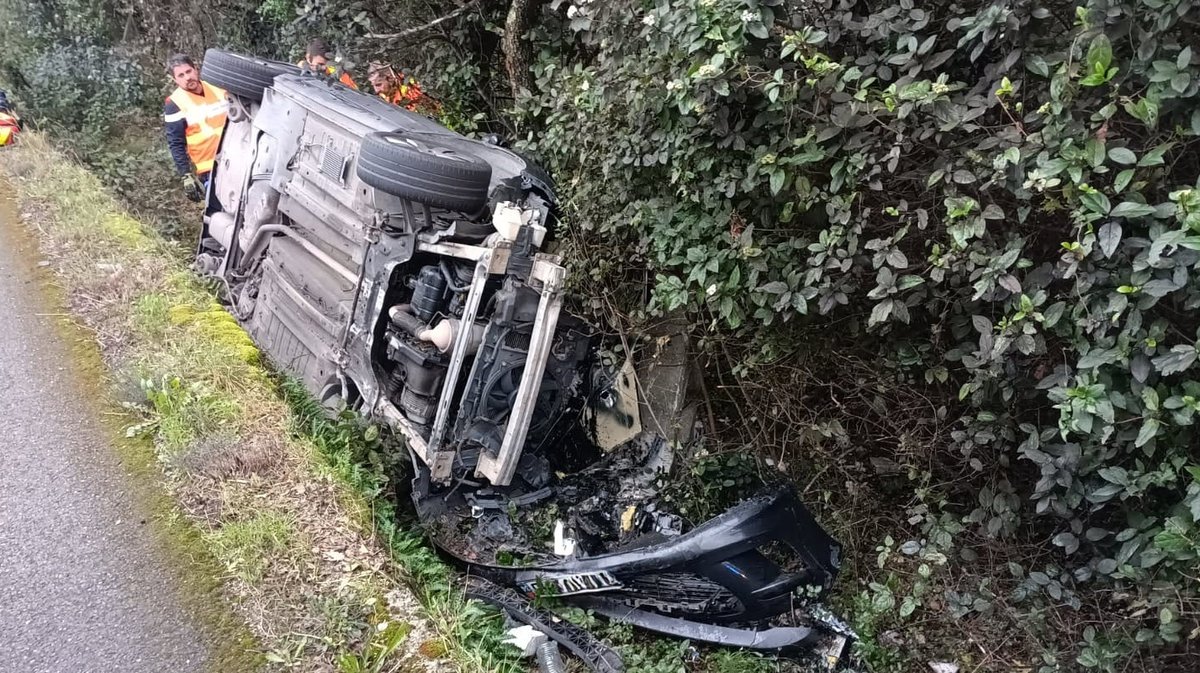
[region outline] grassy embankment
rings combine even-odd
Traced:
[[[464,600],[450,581],[449,572],[414,532],[397,527],[391,506],[376,495],[383,486],[381,475],[364,468],[353,454],[363,446],[361,427],[308,414],[295,396],[289,401],[246,334],[186,267],[184,252],[127,215],[92,174],[56,151],[44,137],[29,132],[18,146],[6,149],[3,169],[16,193],[25,224],[36,232],[41,255],[50,262],[56,290],[77,323],[94,333],[106,370],[101,373],[131,435],[153,439],[131,445],[174,498],[158,509],[160,517],[191,532],[199,553],[213,556],[224,580],[223,593],[249,628],[266,668],[323,671],[518,670],[499,645],[500,617]],[[244,656],[238,668],[253,667]]]

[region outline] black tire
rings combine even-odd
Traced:
[[[283,74],[300,74],[300,68],[286,63],[255,58],[217,49],[207,49],[203,60],[201,76],[204,81],[226,90],[230,94],[255,102],[261,102],[264,90],[272,85],[276,76]]]
[[[362,140],[357,165],[357,175],[365,183],[388,194],[436,207],[471,214],[479,211],[487,201],[492,167],[481,158],[438,143],[435,138],[402,132],[377,132],[366,135]]]

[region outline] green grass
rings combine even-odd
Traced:
[[[295,535],[293,524],[287,517],[277,512],[265,511],[244,520],[225,523],[219,528],[204,535],[215,554],[230,572],[251,585],[260,581],[273,558],[287,551]]]
[[[180,377],[165,374],[158,380],[144,379],[142,385],[154,414],[151,420],[139,426],[140,430],[155,430],[160,453],[164,461],[171,462],[201,439],[226,432],[239,414],[239,408],[236,400],[215,390],[203,381],[184,382]]]

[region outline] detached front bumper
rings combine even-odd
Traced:
[[[832,586],[840,564],[841,546],[822,529],[790,490],[781,490],[742,503],[688,533],[653,544],[532,568],[472,565],[472,571],[496,583],[517,588],[530,598],[548,595],[605,613],[622,613],[642,627],[679,636],[679,620],[715,625],[755,623],[793,612],[801,597],[811,597]],[[741,637],[732,637],[728,644],[775,649],[782,645],[775,636],[744,643]],[[784,641],[804,640],[806,636],[793,631]]]

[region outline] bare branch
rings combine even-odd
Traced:
[[[465,13],[472,8],[477,2],[477,0],[470,0],[470,1],[451,12],[441,17],[437,18],[417,27],[406,29],[398,32],[385,34],[369,33],[364,37],[374,39],[396,39],[406,37],[427,30],[447,21],[451,20]]]

